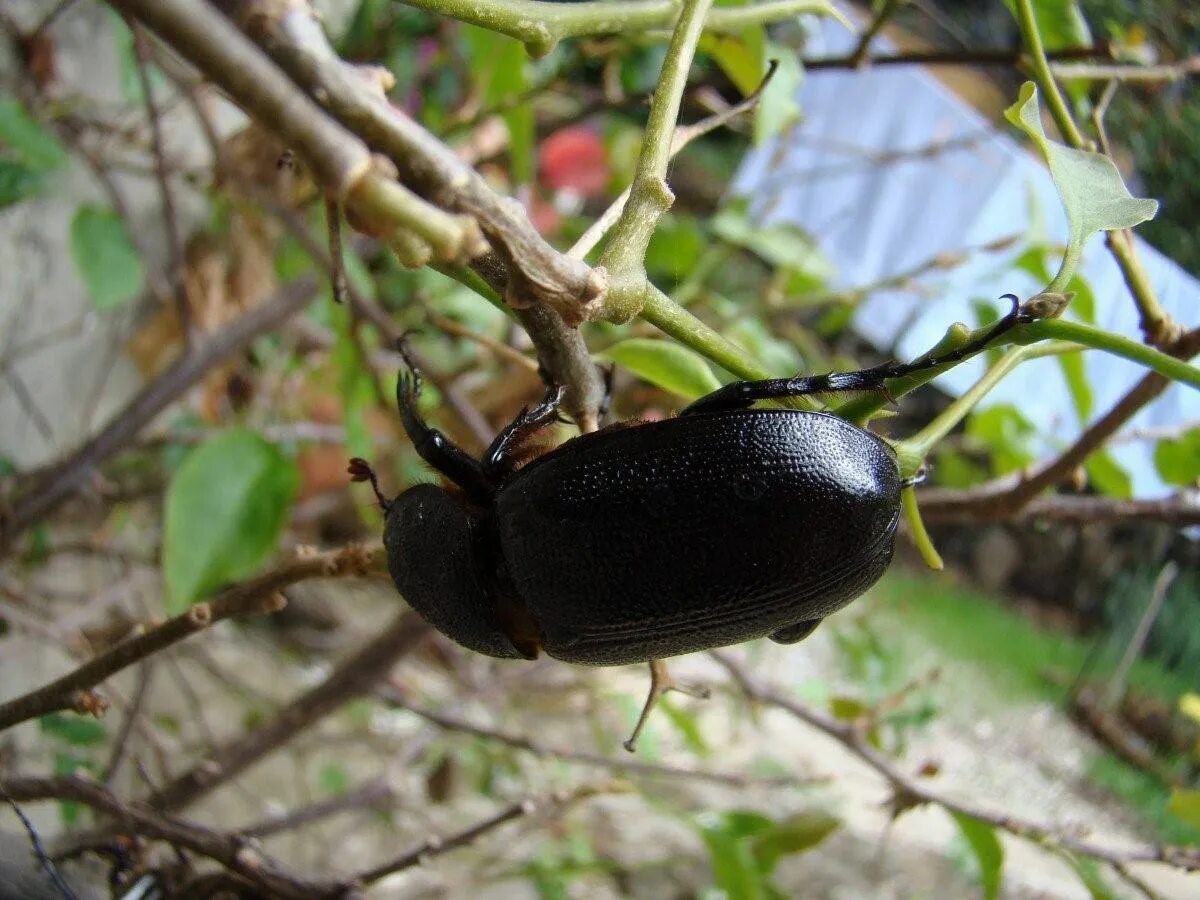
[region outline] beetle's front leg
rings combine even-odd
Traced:
[[[708,699],[710,692],[708,687],[683,685],[675,681],[670,674],[664,661],[656,659],[649,661],[651,683],[649,692],[631,736],[623,744],[624,748],[631,753],[635,751],[636,742],[648,720],[650,713],[664,694],[672,690],[703,699]]]
[[[476,502],[487,505],[494,494],[495,485],[485,472],[480,462],[454,443],[441,432],[427,424],[421,416],[418,405],[422,381],[421,374],[408,353],[403,337],[397,343],[397,350],[406,365],[399,373],[397,383],[397,403],[401,421],[416,450],[423,460],[461,488]]]
[[[495,438],[483,457],[484,472],[493,482],[497,483],[512,472],[515,466],[511,451],[543,427],[558,420],[558,412],[565,390],[561,385],[550,385],[540,405],[531,409],[527,407]]]

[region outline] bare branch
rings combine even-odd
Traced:
[[[428,626],[413,613],[406,611],[398,616],[381,633],[336,667],[326,679],[282,708],[269,720],[212,752],[208,757],[158,790],[147,802],[157,809],[181,809],[228,781],[349,701],[368,692],[375,684],[385,678],[391,667],[422,640],[428,631]]]
[[[493,815],[446,838],[432,838],[405,852],[393,860],[362,872],[354,880],[359,883],[369,885],[390,875],[419,864],[426,860],[470,844],[486,834],[514,820],[530,816],[540,811],[560,813],[568,806],[599,793],[614,791],[614,786],[584,787],[569,794],[557,793],[543,802],[531,797],[513,804]]]
[[[0,731],[26,720],[60,710],[71,709],[81,712],[100,713],[106,705],[92,690],[96,685],[116,673],[224,619],[239,615],[274,612],[282,608],[284,601],[279,591],[290,584],[310,578],[368,574],[372,555],[361,547],[349,546],[341,550],[296,558],[265,574],[230,588],[208,602],[197,604],[187,611],[121,643],[46,686],[0,705]]]
[[[338,882],[312,880],[288,872],[267,858],[246,839],[238,834],[217,831],[190,821],[153,812],[138,805],[124,803],[104,787],[80,777],[29,777],[0,775],[0,788],[14,800],[25,802],[68,799],[114,818],[113,829],[118,834],[123,831],[162,841],[216,861],[274,895],[289,898],[307,898],[343,895],[345,886]]]
[[[628,755],[615,758],[602,754],[548,745],[523,736],[471,723],[436,711],[414,706],[393,686],[381,686],[376,693],[393,706],[410,712],[444,729],[472,735],[539,756],[620,771],[672,778],[703,781],[734,787],[743,788],[752,784],[792,785],[805,780],[790,777],[779,779],[763,779],[737,773],[715,772],[650,762]]]
[[[897,814],[920,804],[933,804],[980,821],[1052,850],[1065,850],[1115,865],[1137,862],[1158,862],[1189,871],[1200,870],[1200,848],[1151,845],[1136,845],[1125,848],[1113,847],[1072,835],[1039,823],[1022,819],[949,797],[929,789],[924,783],[902,771],[893,760],[872,745],[860,723],[840,721],[795,700],[785,692],[757,682],[740,662],[727,652],[713,651],[709,654],[727,670],[749,699],[781,709],[837,741],[886,779],[895,793],[891,804]]]
[[[100,466],[132,441],[141,430],[169,405],[205,376],[215,364],[242,351],[260,335],[273,329],[307,304],[316,292],[316,278],[304,277],[288,285],[264,302],[212,334],[207,340],[189,349],[183,357],[145,386],[98,434],[77,450],[36,478],[24,477],[25,488],[17,497],[5,517],[0,510],[0,557],[9,552],[14,538],[43,519],[88,482]]]

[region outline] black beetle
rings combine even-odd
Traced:
[[[411,365],[399,378],[397,393],[402,421],[419,454],[458,489],[420,484],[387,501],[366,461],[353,459],[349,470],[356,480],[370,480],[385,512],[385,543],[391,576],[402,595],[433,627],[468,649],[499,658],[536,658],[540,651],[563,661],[591,665],[616,665],[650,661],[768,636],[781,644],[803,640],[826,617],[865,592],[883,574],[892,557],[905,481],[891,447],[879,437],[829,413],[751,407],[755,401],[830,392],[885,390],[885,380],[951,363],[977,352],[1025,317],[1012,295],[1013,310],[979,338],[940,356],[846,373],[729,384],[698,400],[670,420],[619,424],[576,437],[518,468],[519,448],[533,433],[555,420],[562,389],[552,388],[538,407],[525,410],[501,432],[479,461],[422,421],[417,409],[420,375]],[[664,671],[658,668],[650,701],[669,686],[657,684]]]

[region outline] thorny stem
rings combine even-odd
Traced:
[[[539,57],[549,53],[560,40],[587,36],[636,32],[671,27],[679,13],[682,0],[593,0],[569,5],[538,0],[400,0],[406,5],[464,21],[507,35],[523,42],[531,56]],[[704,26],[708,31],[735,33],[750,27],[791,18],[807,13],[831,16],[846,24],[844,18],[828,0],[762,0],[740,6],[720,7],[709,14]]]
[[[668,47],[651,105],[636,172],[629,196],[601,259],[610,281],[608,295],[604,301],[603,316],[610,321],[626,322],[638,314],[646,292],[645,253],[659,220],[672,204],[674,197],[666,181],[667,168],[671,155],[672,138],[676,125],[689,70],[702,32],[704,18],[713,0],[684,0],[682,11]]]

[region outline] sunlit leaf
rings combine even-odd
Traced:
[[[141,292],[144,279],[143,263],[119,215],[111,209],[92,205],[82,205],[76,212],[71,222],[69,240],[72,258],[87,288],[93,303],[98,309],[105,310],[119,306],[134,298]]]
[[[1182,695],[1179,700],[1178,704],[1179,712],[1200,724],[1200,694],[1188,692]]]
[[[994,827],[987,823],[961,813],[950,811],[951,815],[974,855],[978,866],[979,876],[985,900],[995,900],[999,893],[1004,855],[1003,847],[996,835]]]
[[[1074,149],[1050,140],[1043,131],[1036,87],[1031,81],[1021,87],[1018,101],[1005,111],[1006,118],[1030,137],[1039,148],[1047,162],[1066,211],[1070,225],[1067,261],[1080,251],[1086,239],[1097,231],[1130,228],[1153,217],[1159,204],[1155,200],[1134,198],[1129,193],[1116,167],[1109,158],[1097,153]],[[1074,272],[1063,269],[1055,279],[1051,289],[1062,290]]]
[[[1182,820],[1194,826],[1200,827],[1200,790],[1175,787],[1172,791],[1168,807],[1169,811]]]
[[[776,62],[776,69],[771,80],[764,89],[754,113],[754,143],[760,144],[785,130],[799,120],[801,112],[796,96],[803,78],[803,70],[799,59],[793,50],[773,43],[768,45],[768,58]]]
[[[701,38],[698,49],[711,56],[743,95],[747,96],[757,89],[766,70],[766,41],[764,28],[760,25],[746,29],[737,34],[706,32]]]
[[[1160,441],[1155,448],[1154,457],[1155,466],[1161,478],[1169,484],[1183,487],[1194,484],[1200,477],[1200,429],[1194,429],[1177,438]]]
[[[295,464],[263,437],[243,429],[231,429],[201,444],[186,457],[168,487],[165,502],[165,526],[162,560],[167,590],[167,612],[177,614],[225,582],[250,575],[272,554],[282,530],[299,480]]]
[[[603,355],[608,359],[629,370],[642,379],[688,400],[694,400],[720,387],[720,383],[705,360],[697,353],[675,342],[645,338],[630,338],[607,348]]]

